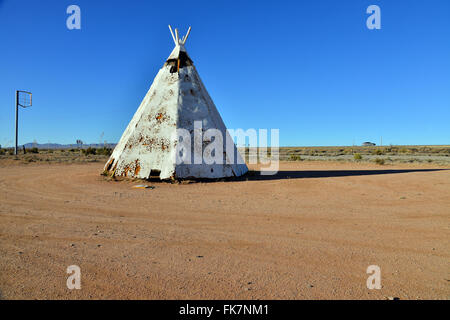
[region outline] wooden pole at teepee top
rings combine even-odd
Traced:
[[[191,26],[190,25],[186,34],[183,38],[183,40],[182,44],[184,45],[189,35],[191,30]]]
[[[175,28],[175,34],[173,31],[170,25],[168,25],[173,39],[176,46],[177,45],[184,45],[191,31],[191,26],[189,26],[188,30],[185,36],[183,36],[180,40],[179,35],[178,28]]]
[[[179,44],[179,37],[178,28],[175,28],[176,43],[178,46]]]
[[[177,43],[174,35],[174,34],[170,25],[169,24],[169,29],[171,33],[173,40],[176,46]]]

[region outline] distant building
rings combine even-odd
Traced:
[[[362,143],[362,146],[374,146],[377,144],[370,142],[366,142]]]

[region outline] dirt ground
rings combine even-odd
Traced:
[[[138,182],[126,181],[110,181],[100,174],[104,163],[64,164],[32,163],[28,164],[0,163],[0,294],[3,299],[320,299],[386,299],[393,296],[402,299],[450,299],[450,169],[429,164],[379,166],[365,163],[302,162],[281,162],[280,174],[270,177],[250,176],[247,181],[177,184],[150,182],[156,189],[132,189]],[[381,290],[369,290],[366,286],[368,265],[378,265],[381,269]],[[69,290],[66,285],[68,265],[78,265],[81,269],[81,290]]]

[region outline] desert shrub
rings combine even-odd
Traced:
[[[422,147],[421,149],[420,147],[420,152],[423,153],[430,153],[432,152],[432,148],[428,147]]]
[[[354,160],[362,160],[362,158],[361,154],[357,153],[355,154],[354,155]]]
[[[378,155],[383,155],[384,153],[382,149],[377,149],[373,151],[373,154]]]
[[[110,148],[102,147],[104,148],[100,148],[96,150],[96,154],[100,155],[104,155],[107,156],[111,155],[112,151],[112,149]]]
[[[397,147],[390,147],[390,152],[393,153],[398,153],[399,152],[399,148]]]
[[[52,149],[48,149],[48,153],[53,153],[54,151]]]
[[[86,149],[82,149],[83,154],[86,155],[92,155],[90,154],[95,155],[96,153],[96,149],[94,148],[89,147]]]
[[[37,147],[34,147],[30,149],[25,150],[27,151],[27,152],[36,154],[40,152],[39,151]]]
[[[4,149],[0,149],[0,155],[5,155],[6,154],[6,150]]]
[[[301,159],[300,155],[296,155],[292,154],[290,156],[290,160],[293,161],[302,161],[302,157]]]
[[[376,164],[380,165],[384,165],[385,163],[384,159],[378,158],[377,158],[374,160]]]

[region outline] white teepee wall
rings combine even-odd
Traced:
[[[238,176],[245,174],[248,169],[237,150],[234,144],[227,150],[226,146],[227,138],[231,140],[222,119],[184,48],[184,44],[190,31],[189,27],[188,35],[179,40],[177,28],[174,35],[171,31],[176,46],[159,72],[105,166],[105,170],[110,172],[114,175],[139,178],[149,178],[151,173],[158,172],[161,179],[176,178],[216,178]],[[211,128],[219,130],[223,137],[223,164],[194,164],[194,157],[199,156],[198,151],[203,150],[207,142],[203,141],[200,149],[194,146],[194,121],[201,121],[203,133]],[[182,128],[191,132],[191,163],[176,164],[176,150],[178,142],[177,128]]]

